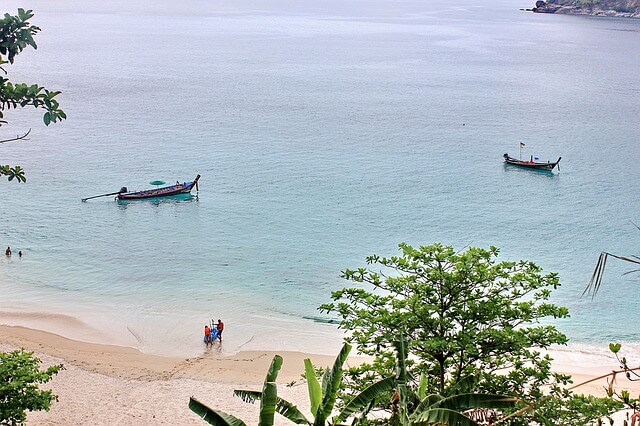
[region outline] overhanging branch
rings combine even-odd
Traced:
[[[26,138],[30,134],[31,130],[31,127],[26,133],[22,135],[23,136],[18,135],[14,138],[4,140],[0,140],[0,144],[8,142],[16,141],[21,140],[30,140]]]

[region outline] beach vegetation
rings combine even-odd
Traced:
[[[305,369],[305,377],[307,381],[310,405],[310,410],[313,416],[313,420],[309,420],[295,405],[277,396],[276,378],[283,362],[282,357],[278,355],[274,357],[264,383],[262,391],[246,390],[235,390],[234,394],[250,404],[260,400],[260,409],[259,426],[273,426],[275,412],[277,412],[293,423],[320,426],[327,425],[333,411],[339,389],[342,384],[343,366],[351,349],[350,345],[344,344],[332,367],[323,369],[322,382],[318,380],[314,366],[309,359],[304,359]],[[193,397],[190,398],[189,408],[210,424],[221,426],[241,426],[246,425],[243,421],[229,414],[210,408]]]
[[[332,367],[323,369],[320,382],[318,372],[309,359],[304,360],[305,372],[312,418],[308,419],[295,405],[277,396],[276,377],[282,363],[282,358],[278,356],[274,357],[262,391],[242,390],[235,390],[233,394],[240,397],[246,402],[253,403],[259,400],[261,404],[259,425],[269,426],[273,424],[275,412],[279,413],[292,423],[313,426],[339,426],[348,421],[353,425],[362,425],[369,424],[368,416],[380,393],[393,391],[393,412],[379,420],[386,424],[402,426],[434,425],[451,426],[479,426],[472,418],[474,410],[481,408],[497,409],[514,406],[518,399],[498,395],[476,394],[462,394],[446,397],[436,394],[426,394],[426,386],[421,386],[415,390],[408,386],[409,373],[406,367],[407,358],[406,343],[402,336],[393,343],[396,351],[396,369],[394,375],[372,384],[345,403],[339,413],[333,416],[338,390],[342,387],[344,366],[351,348],[349,344],[344,344]],[[221,426],[245,426],[244,421],[224,412],[210,408],[191,396],[189,407],[210,424]],[[426,383],[423,376],[422,385]]]
[[[33,353],[20,350],[6,352],[0,352],[0,424],[17,425],[22,424],[26,421],[27,411],[49,410],[53,400],[58,401],[52,390],[42,390],[39,386],[48,382],[63,368],[62,364],[54,365],[42,370],[40,368],[41,360],[33,356]]]
[[[537,411],[542,414],[540,418],[551,419],[543,425],[564,426],[603,424],[603,418],[609,425],[614,425],[613,414],[622,410],[633,410],[631,426],[640,420],[640,412],[638,408],[640,404],[640,398],[632,398],[630,392],[625,389],[618,390],[615,386],[617,375],[624,374],[629,381],[635,381],[640,380],[640,367],[630,367],[626,358],[618,356],[623,345],[617,343],[609,343],[609,350],[613,353],[620,364],[620,368],[600,376],[594,377],[563,390],[563,399],[553,395],[547,395],[536,401],[528,403],[523,407],[495,421],[492,425],[511,424],[520,416],[529,411]],[[607,380],[606,397],[599,397],[591,395],[573,394],[573,391],[585,385],[603,379]]]
[[[276,355],[273,359],[267,374],[261,391],[235,390],[234,395],[242,397],[244,401],[251,402],[260,401],[259,426],[273,426],[276,411],[295,423],[302,424],[304,416],[296,406],[278,397],[276,380],[283,361],[282,356]],[[190,397],[189,408],[210,424],[220,426],[246,426],[245,422],[234,416],[219,410],[213,409],[204,404],[193,397]]]
[[[356,347],[359,352],[373,357],[373,361],[350,368],[346,373],[346,387],[342,397],[344,401],[382,378],[390,377],[395,366],[393,343],[401,333],[407,337],[407,370],[411,379],[409,386],[418,387],[417,378],[424,376],[426,392],[444,397],[469,393],[508,395],[519,398],[523,405],[550,393],[563,399],[562,386],[570,382],[570,376],[551,371],[551,357],[541,352],[555,344],[566,344],[567,337],[547,320],[568,317],[568,310],[549,301],[552,291],[560,285],[557,273],[544,274],[539,266],[529,261],[497,261],[499,250],[494,247],[486,249],[472,247],[458,253],[450,246],[436,244],[415,248],[407,244],[400,244],[401,255],[391,257],[369,256],[366,260],[370,267],[344,270],[342,276],[355,285],[331,293],[333,302],[320,306],[322,311],[339,317],[340,327],[347,331],[345,340]],[[525,413],[512,424],[545,423],[542,410]],[[392,411],[392,393],[378,395],[377,409]]]
[[[27,47],[38,49],[34,37],[40,31],[39,27],[32,25],[29,21],[34,15],[32,11],[19,8],[16,15],[5,13],[0,20],[0,68],[1,72],[0,77],[0,126],[7,123],[5,116],[6,110],[28,107],[30,106],[44,111],[43,119],[45,126],[66,119],[66,113],[60,108],[57,97],[60,93],[35,84],[21,83],[14,83],[2,74],[7,74],[6,67],[14,63],[16,57]],[[8,180],[15,180],[19,182],[26,182],[24,170],[18,166],[13,167],[6,165],[0,167],[0,176],[7,176]],[[13,138],[0,140],[1,143],[24,139],[28,136],[30,130]]]
[[[399,339],[393,342],[396,355],[396,366],[395,375],[381,380],[370,385],[359,394],[349,400],[334,419],[334,425],[344,422],[351,416],[358,415],[352,421],[351,425],[366,425],[380,422],[391,425],[400,426],[410,426],[427,425],[476,426],[480,425],[473,419],[479,417],[479,413],[486,414],[483,418],[496,419],[501,409],[515,407],[517,398],[498,395],[467,393],[451,395],[446,397],[439,394],[427,394],[427,387],[426,376],[422,373],[417,389],[410,386],[410,374],[407,368],[407,344],[402,334]],[[392,390],[391,405],[391,413],[389,417],[372,421],[367,417],[374,406],[380,395]]]

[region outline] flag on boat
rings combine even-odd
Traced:
[[[520,143],[520,148],[524,148],[525,147],[525,143],[520,142],[522,143]]]
[[[539,160],[539,157],[535,156],[534,155],[534,160]]]

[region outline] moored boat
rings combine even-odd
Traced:
[[[145,191],[128,192],[126,187],[123,187],[120,192],[116,195],[116,199],[121,200],[133,200],[164,197],[190,193],[195,186],[197,191],[198,187],[198,182],[200,175],[198,174],[192,182],[177,183],[173,185],[160,188],[144,190]]]
[[[552,171],[557,165],[559,171],[559,163],[561,159],[560,156],[556,162],[539,162],[535,161],[532,155],[529,161],[521,160],[511,157],[506,153],[503,156],[505,163],[521,167],[539,170],[543,170]]]

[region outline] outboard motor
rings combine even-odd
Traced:
[[[120,193],[124,193],[128,192],[128,190],[126,186],[122,186],[119,192]]]

